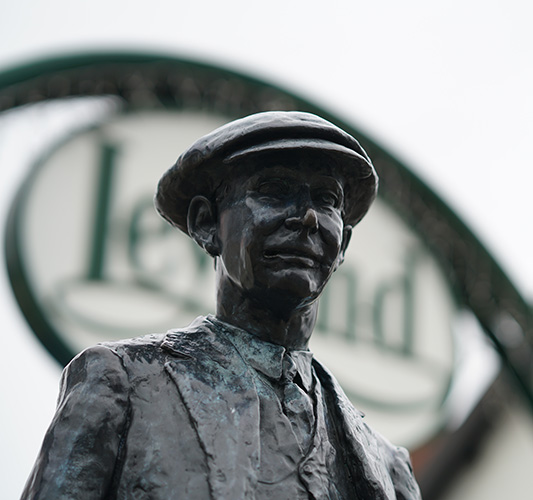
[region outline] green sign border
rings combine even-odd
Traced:
[[[380,195],[418,233],[441,263],[460,302],[472,310],[518,382],[533,408],[532,362],[533,358],[533,316],[531,308],[482,244],[450,208],[402,163],[363,133],[323,109],[276,86],[242,74],[214,66],[168,56],[126,53],[92,53],[47,59],[11,69],[0,74],[0,111],[45,100],[81,96],[110,95],[120,97],[128,108],[164,107],[203,110],[235,118],[255,112],[271,109],[297,109],[318,114],[342,127],[357,137],[373,159],[381,178]],[[18,215],[13,207],[7,226],[6,253],[9,276],[18,301],[32,328],[54,356],[64,365],[73,354],[58,340],[46,319],[35,307],[18,253],[16,232]],[[509,318],[524,333],[521,342],[509,342],[505,331],[500,326]]]

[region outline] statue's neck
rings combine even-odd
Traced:
[[[306,350],[315,325],[318,307],[318,301],[302,306],[295,306],[286,300],[276,301],[269,297],[260,298],[251,296],[230,282],[218,283],[216,317],[225,322],[241,328],[265,341],[281,345],[289,349]]]

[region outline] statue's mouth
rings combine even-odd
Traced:
[[[286,248],[275,248],[273,249],[269,249],[264,252],[265,259],[270,260],[278,260],[283,262],[301,267],[312,268],[319,266],[319,258],[314,254],[300,249]]]

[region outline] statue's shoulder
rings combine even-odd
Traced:
[[[209,338],[212,333],[208,326],[209,324],[204,317],[198,317],[189,325],[182,328],[172,329],[164,333],[154,333],[132,338],[109,342],[103,342],[94,347],[88,349],[106,349],[112,352],[122,359],[126,364],[137,363],[152,363],[160,359],[162,363],[169,354],[175,354],[178,350],[192,347],[199,349],[202,345],[209,344]]]
[[[167,334],[165,333],[153,333],[142,336],[107,342],[100,343],[95,347],[105,348],[117,354],[122,357],[124,356],[135,357],[142,353],[149,353],[153,354],[158,351]]]

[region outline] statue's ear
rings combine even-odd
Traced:
[[[187,216],[188,232],[192,239],[211,256],[216,257],[219,253],[219,249],[217,241],[217,222],[214,207],[210,200],[202,196],[196,196],[190,202]]]
[[[338,266],[344,262],[345,253],[347,249],[352,233],[352,226],[348,225],[345,225],[343,229],[343,239],[341,244],[341,248],[339,256],[337,263],[336,268],[338,268]]]

